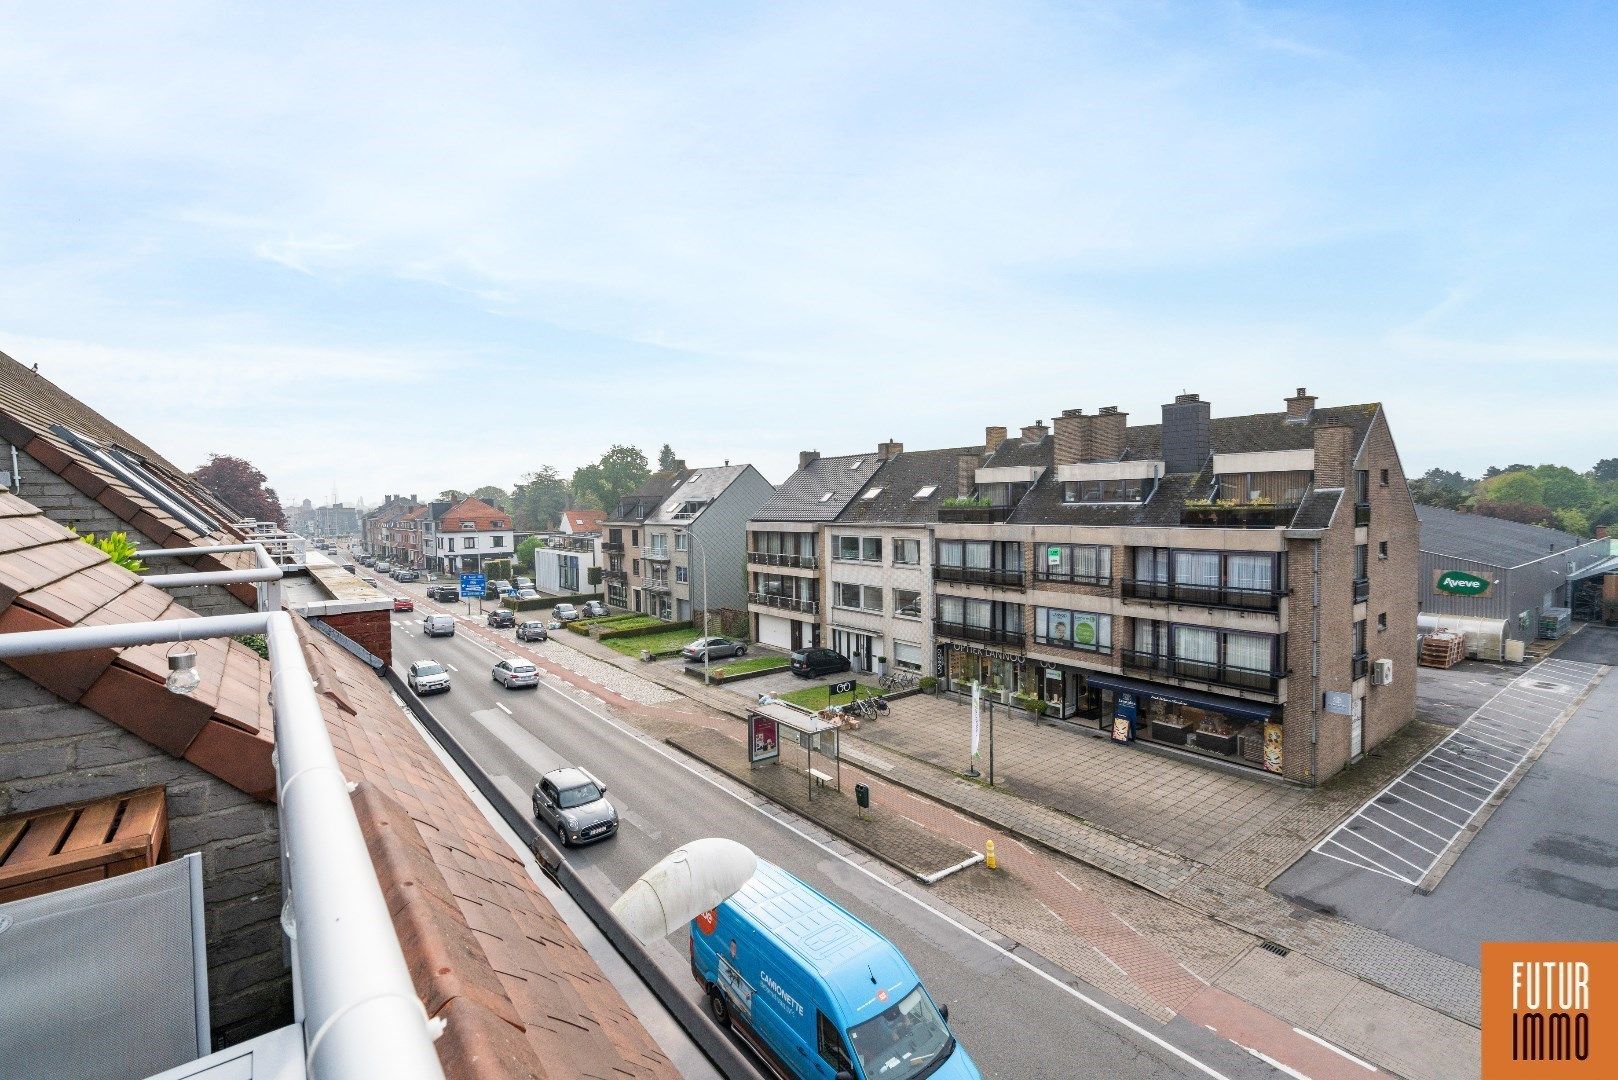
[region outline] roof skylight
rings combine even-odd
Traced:
[[[819,502],[824,503],[828,501],[832,498],[833,493],[829,491],[821,496]]]
[[[929,485],[921,488],[915,493],[914,498],[921,499],[929,497],[935,493],[937,489],[937,485]]]
[[[869,500],[875,499],[880,494],[883,489],[880,487],[874,487],[863,494],[862,499]]]

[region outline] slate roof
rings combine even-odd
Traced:
[[[1420,550],[1506,568],[1537,560],[1555,551],[1565,550],[1589,542],[1570,533],[1548,528],[1418,504],[1416,509],[1420,527]]]
[[[614,510],[615,516],[607,518],[607,523],[630,524],[641,524],[656,511],[677,485],[691,471],[684,469],[668,469],[654,473]]]
[[[884,462],[871,478],[860,495],[850,502],[836,520],[863,523],[902,524],[935,522],[938,518],[938,508],[944,500],[966,494],[958,490],[958,463],[961,456],[968,455],[981,458],[983,446],[967,446],[925,451],[906,451]],[[934,492],[926,498],[916,498],[917,492],[929,486],[934,487]],[[865,498],[873,489],[881,489],[874,498]]]
[[[1226,454],[1306,449],[1314,447],[1314,428],[1330,424],[1345,424],[1355,431],[1354,447],[1357,453],[1381,405],[1377,402],[1315,409],[1306,422],[1288,422],[1286,412],[1265,413],[1210,418],[1210,442],[1213,453]],[[1126,433],[1127,457],[1133,459],[1155,459],[1161,457],[1161,424],[1128,426]]]
[[[1110,504],[1069,504],[1063,502],[1063,484],[1056,479],[1055,470],[1048,470],[1018,504],[1009,521],[1016,524],[1095,526],[1174,526],[1180,524],[1185,501],[1198,495],[1212,481],[1207,469],[1201,474],[1170,474],[1161,478],[1152,496],[1140,505]]]
[[[1019,436],[1004,439],[983,464],[984,468],[1030,467],[1048,467],[1053,464],[1055,444],[1053,435],[1048,433],[1039,439],[1027,440]]]
[[[476,1079],[602,1076],[674,1078],[676,1071],[530,876],[369,668],[293,615],[340,767],[354,785],[355,810],[415,986],[429,1015],[449,1021],[435,1046],[448,1076]],[[101,650],[8,661],[18,673],[62,698],[96,712],[173,757],[183,758],[242,791],[269,802],[275,793],[269,664],[234,640],[193,641],[202,684],[185,698],[164,689],[167,645]],[[0,633],[193,616],[190,612],[10,494],[0,492]]]
[[[864,454],[819,458],[795,472],[777,487],[775,495],[752,516],[753,521],[830,521],[836,518],[882,464],[873,450]],[[822,500],[829,491],[832,498]]]
[[[651,524],[688,524],[696,518],[707,505],[717,498],[751,466],[744,465],[689,470],[672,489],[656,512],[647,519]],[[691,517],[677,518],[673,516],[680,506],[688,502],[697,502],[704,505]]]
[[[1291,528],[1302,530],[1323,530],[1331,525],[1335,513],[1344,496],[1342,489],[1313,490],[1300,506],[1291,524]]]

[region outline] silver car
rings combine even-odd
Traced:
[[[605,797],[607,786],[583,768],[565,767],[545,774],[533,790],[533,807],[536,821],[555,830],[558,839],[564,847],[604,839],[615,834],[619,823],[617,811]]]
[[[423,634],[428,637],[455,636],[455,622],[452,616],[440,614],[433,614],[427,616],[423,621]]]
[[[553,620],[564,624],[582,618],[581,612],[571,603],[557,603],[553,610]]]
[[[425,660],[412,663],[407,670],[407,684],[419,695],[426,695],[432,693],[450,691],[450,676],[440,663]]]
[[[682,659],[700,663],[703,659],[712,660],[728,657],[740,657],[747,653],[747,644],[722,637],[708,637],[695,640],[681,650]]]
[[[521,687],[537,687],[539,680],[539,672],[534,664],[520,658],[507,658],[498,662],[492,669],[492,679],[508,688]]]

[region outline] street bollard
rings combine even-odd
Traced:
[[[994,842],[991,838],[985,841],[985,864],[988,869],[997,869],[997,860]]]

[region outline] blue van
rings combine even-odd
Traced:
[[[805,1080],[981,1080],[981,1073],[947,1028],[948,1008],[936,1006],[901,952],[884,937],[794,876],[760,859],[755,876],[735,895],[694,919],[690,929],[692,970],[707,994],[711,1013],[721,1026],[733,1028],[782,1077]]]

